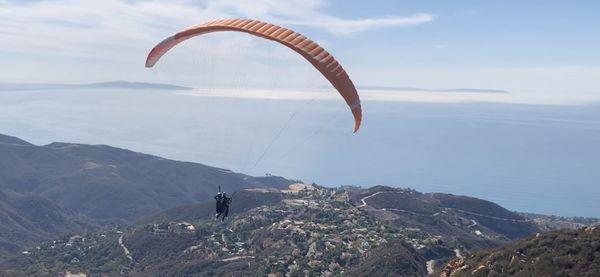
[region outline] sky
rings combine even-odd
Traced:
[[[26,1],[0,0],[0,62],[0,83],[81,83],[116,80],[163,82],[194,86],[221,85],[254,85],[281,86],[308,83],[327,84],[306,62],[284,47],[242,34],[217,34],[194,40],[171,51],[155,69],[149,70],[143,67],[147,53],[158,41],[187,26],[217,18],[240,17],[257,19],[282,25],[296,30],[323,45],[340,61],[358,86],[392,86],[430,88],[483,88],[507,90],[512,93],[503,100],[488,100],[551,104],[577,104],[600,101],[600,65],[600,38],[598,34],[600,1],[410,1],[390,0],[356,1],[341,0],[167,1],[68,0]],[[272,80],[275,73],[280,80]]]

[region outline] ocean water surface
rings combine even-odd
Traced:
[[[512,210],[563,215],[593,216],[600,217],[600,105],[540,105],[497,103],[448,103],[365,100],[363,128],[356,134],[352,134],[352,118],[342,100],[327,97],[283,98],[248,98],[211,96],[161,90],[89,89],[69,90],[0,91],[0,133],[16,136],[39,145],[57,141],[109,145],[179,160],[192,161],[255,175],[273,174],[329,186],[347,184],[364,186],[381,185],[409,187],[425,192],[444,192],[473,196],[493,201]]]

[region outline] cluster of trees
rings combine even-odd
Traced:
[[[81,240],[71,244],[68,236],[43,244],[39,248],[7,260],[2,267],[10,268],[28,276],[39,276],[43,275],[56,276],[67,271],[74,272],[85,272],[91,274],[113,273],[128,272],[128,268],[129,262],[123,254],[122,250],[117,242],[118,234],[114,232],[102,232],[85,236],[85,240]],[[0,270],[0,275],[6,274],[10,274],[11,271],[4,271]]]

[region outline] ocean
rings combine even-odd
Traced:
[[[353,120],[342,100],[327,97],[281,98],[224,97],[163,90],[93,89],[53,89],[55,90],[0,91],[0,133],[15,136],[39,145],[57,141],[109,145],[178,160],[192,161],[254,175],[272,174],[328,186],[344,185],[409,187],[424,192],[442,192],[472,196],[495,202],[511,210],[569,216],[600,216],[600,105],[541,105],[481,102],[476,101],[440,103],[433,102],[368,100],[363,103],[364,118],[361,130],[352,135]],[[266,96],[278,95],[276,91],[267,91]]]

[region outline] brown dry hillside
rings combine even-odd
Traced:
[[[461,259],[456,259],[447,264],[442,270],[441,276],[600,276],[600,229],[596,227],[586,227],[576,230],[562,230],[533,236],[500,248],[480,251]]]

